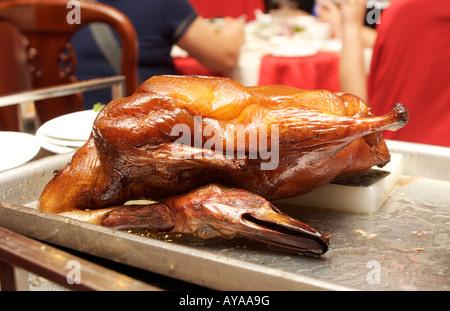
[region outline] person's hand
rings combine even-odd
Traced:
[[[341,14],[340,9],[337,4],[331,1],[317,1],[317,6],[315,10],[317,17],[320,21],[327,22],[333,24],[340,24],[341,18]]]
[[[333,32],[336,37],[340,37],[341,29],[341,12],[339,7],[334,2],[330,1],[318,1],[315,11],[317,16],[318,20],[322,22],[326,22],[330,24]]]
[[[357,25],[362,27],[364,20],[366,12],[366,8],[367,0],[343,0],[341,3],[341,9],[342,21],[343,25],[350,25],[354,26]]]

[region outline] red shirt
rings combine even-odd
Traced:
[[[389,8],[383,12],[378,27],[378,36],[374,48],[371,70],[368,84],[369,102],[373,112],[378,115],[386,113],[397,102],[403,103],[410,112],[410,121],[404,128],[394,132],[386,132],[384,138],[413,142],[445,146],[450,147],[450,5],[449,0],[394,0]]]

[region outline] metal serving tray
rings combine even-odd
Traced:
[[[450,290],[450,196],[450,148],[389,141],[390,151],[404,155],[404,176],[381,208],[372,215],[296,206],[279,206],[287,213],[332,235],[330,249],[323,257],[316,258],[287,253],[253,242],[245,240],[199,242],[185,239],[169,241],[110,229],[41,212],[33,207],[43,188],[52,176],[54,169],[62,167],[70,160],[71,154],[58,155],[35,161],[23,166],[0,173],[0,226],[37,239],[210,288],[221,290]]]

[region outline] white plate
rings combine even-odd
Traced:
[[[64,115],[51,120],[43,124],[39,129],[41,134],[51,138],[62,140],[87,141],[90,135],[92,128],[93,123],[98,113],[92,110],[85,110]]]
[[[36,137],[32,135],[26,133],[16,132],[9,132],[5,131],[0,133],[0,144],[1,148],[0,155],[0,171],[6,170],[12,168],[19,166],[27,162],[33,158],[38,153],[40,149],[40,145]]]
[[[310,56],[314,55],[318,53],[318,49],[313,47],[307,46],[302,46],[298,47],[294,46],[285,46],[281,47],[276,47],[272,49],[271,53],[273,56],[282,57],[303,57]]]
[[[60,140],[49,137],[43,134],[42,127],[38,129],[36,133],[36,137],[41,147],[51,152],[59,154],[73,151],[79,147],[64,145],[62,145],[54,142],[60,141],[64,140]],[[82,141],[72,141],[75,142],[79,142],[83,144],[86,142]]]
[[[41,128],[40,127],[36,133],[36,135],[39,140],[43,140],[47,143],[48,143],[59,146],[75,148],[78,148],[84,145],[86,141],[84,140],[72,140],[60,139],[51,137],[44,134],[43,133]]]

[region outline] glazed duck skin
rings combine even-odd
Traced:
[[[229,187],[244,189],[267,200],[274,200],[300,195],[329,182],[339,175],[369,168],[375,165],[384,166],[391,158],[381,134],[382,130],[396,130],[407,124],[408,114],[403,105],[395,105],[391,112],[383,116],[373,116],[366,105],[357,97],[349,94],[335,94],[325,91],[305,91],[282,86],[245,87],[235,81],[223,78],[180,76],[156,76],[143,83],[132,96],[112,101],[97,115],[90,140],[75,153],[71,162],[56,174],[46,187],[39,200],[39,208],[52,213],[72,212],[80,210],[104,209],[103,215],[100,211],[89,211],[93,218],[103,217],[117,206],[130,200],[141,199],[159,200],[180,195],[209,184],[216,183]],[[269,151],[270,159],[262,151]]]

